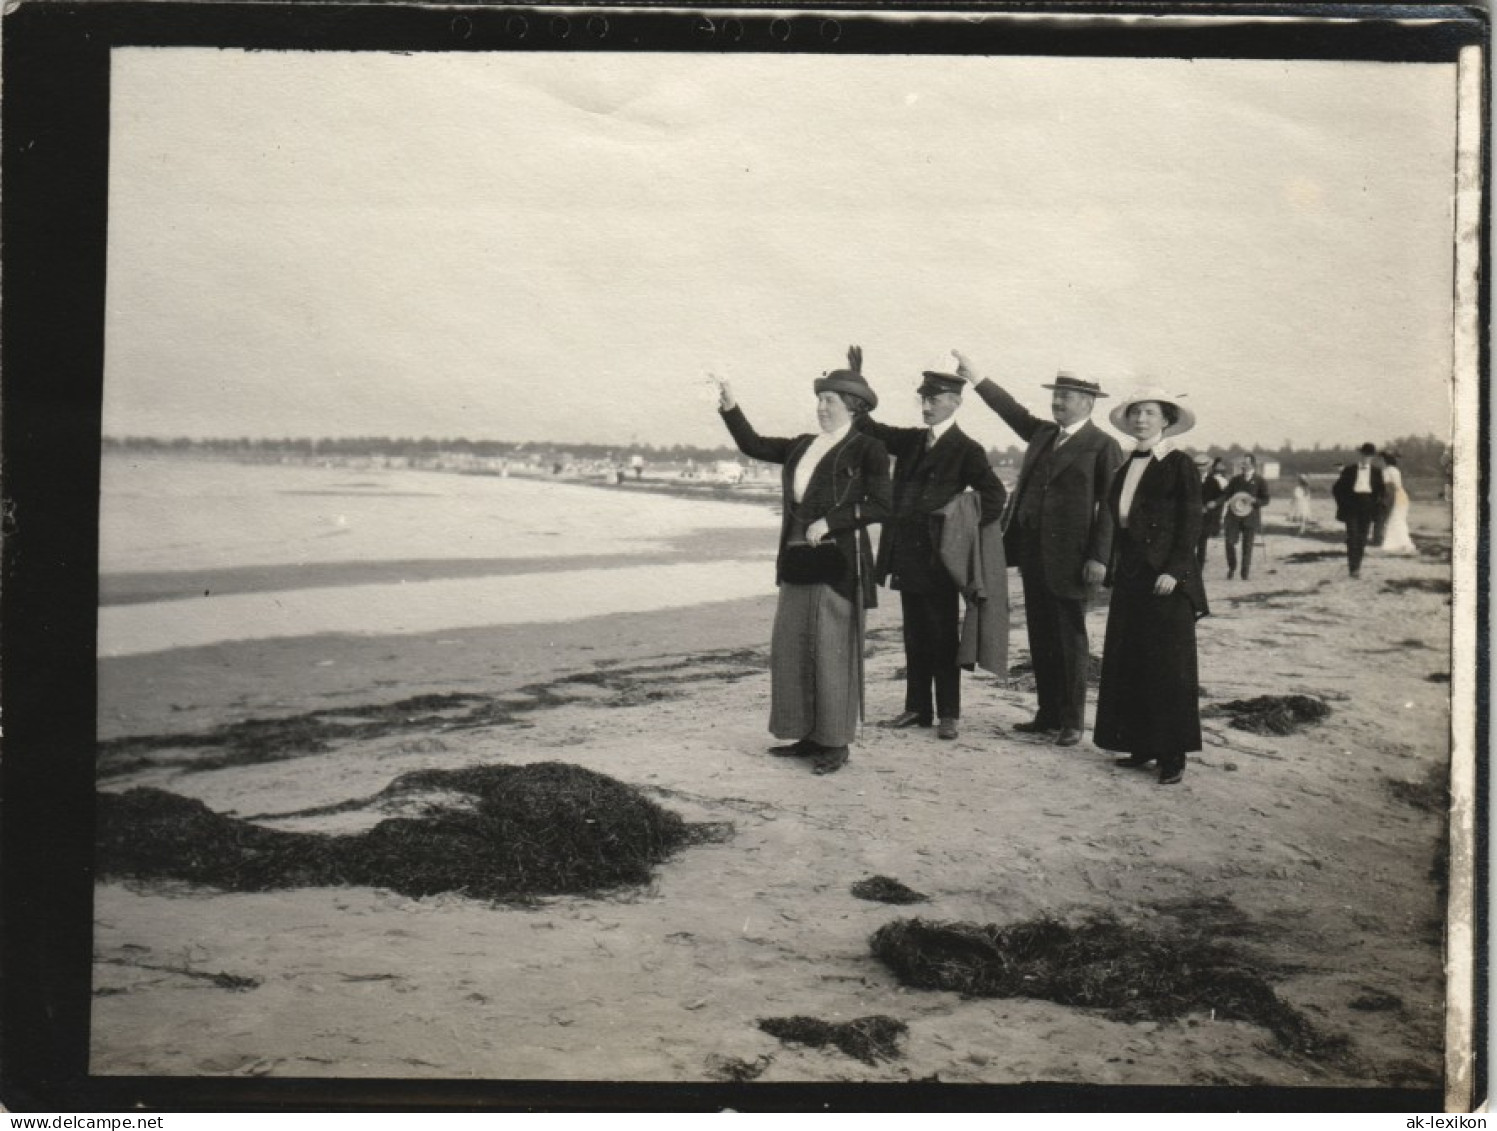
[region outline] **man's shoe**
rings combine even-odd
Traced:
[[[1038,717],[1028,722],[1015,724],[1010,728],[1015,732],[1025,734],[1053,734],[1059,731],[1061,727],[1042,721]]]
[[[937,730],[937,738],[945,740],[955,740],[959,733],[957,720],[952,718],[943,718],[938,721]]]
[[[813,774],[822,775],[833,773],[841,769],[849,761],[850,753],[848,746],[823,748],[812,766]]]
[[[1083,739],[1082,731],[1076,728],[1063,728],[1055,739],[1055,745],[1065,747],[1075,746]]]
[[[1235,568],[1230,568],[1226,579],[1231,580],[1235,578],[1236,571]]]
[[[881,724],[884,728],[895,729],[904,729],[914,726],[927,727],[931,726],[931,719],[916,712],[907,710]]]
[[[790,744],[771,746],[767,752],[774,756],[783,757],[809,756],[815,754],[821,749],[817,744],[806,739],[802,739]]]
[[[1183,777],[1183,767],[1179,767],[1167,768],[1161,767],[1158,779],[1158,784],[1162,785],[1175,784],[1180,782]]]
[[[1155,756],[1135,753],[1124,757],[1115,758],[1115,765],[1132,768],[1144,768],[1151,762],[1155,761]]]

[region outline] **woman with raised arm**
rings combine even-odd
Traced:
[[[779,595],[772,636],[770,733],[789,742],[770,751],[777,755],[810,757],[815,774],[833,773],[846,764],[862,718],[864,610],[877,604],[868,525],[883,521],[892,508],[888,453],[880,442],[851,428],[855,416],[876,406],[878,399],[857,368],[832,371],[813,382],[819,431],[786,438],[761,437],[749,424],[727,382],[719,380],[720,413],[739,450],[750,458],[782,465],[783,517],[775,569]]]

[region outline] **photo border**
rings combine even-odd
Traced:
[[[424,7],[415,5],[39,2],[12,7],[4,17],[0,352],[0,477],[3,481],[0,668],[5,757],[0,766],[0,1100],[14,1110],[551,1110],[844,1111],[1439,1110],[1451,1101],[1437,1090],[1258,1087],[1128,1087],[1093,1085],[773,1084],[142,1077],[100,1077],[87,1074],[91,983],[98,516],[108,203],[110,50],[119,46],[169,46],[312,51],[666,51],[731,53],[934,54],[1447,62],[1490,39],[1484,11],[1450,5],[915,5],[881,8],[834,3],[810,9],[780,5],[504,5]],[[1457,734],[1456,749],[1489,750],[1489,256],[1484,208],[1477,209],[1473,369],[1479,420],[1457,419],[1466,458],[1456,480],[1477,490],[1469,506],[1478,524],[1452,568],[1474,588],[1473,734]],[[1470,821],[1451,827],[1471,843],[1452,846],[1452,861],[1467,860],[1474,905],[1470,1031],[1471,1095],[1487,1096],[1488,764],[1474,757]],[[1490,173],[1489,122],[1481,114],[1478,198],[1484,206]],[[1490,104],[1489,65],[1483,50],[1479,80],[1484,107]]]

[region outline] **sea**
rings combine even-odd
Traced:
[[[338,633],[384,635],[568,620],[625,612],[649,612],[761,595],[770,589],[779,513],[770,499],[749,503],[673,497],[638,489],[523,476],[468,475],[441,471],[254,463],[191,457],[107,453],[101,474],[99,657],[109,658],[226,642]]]

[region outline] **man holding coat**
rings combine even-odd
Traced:
[[[900,592],[906,665],[905,710],[884,725],[900,728],[937,726],[937,737],[949,740],[959,737],[960,697],[960,589],[940,557],[943,524],[948,518],[942,511],[968,489],[976,493],[978,528],[1000,521],[1006,493],[979,444],[961,431],[954,419],[966,380],[954,374],[927,370],[918,389],[924,428],[893,427],[862,416],[857,427],[880,440],[896,461],[893,482],[893,513],[884,523],[875,570],[878,582]],[[854,346],[848,355],[855,370],[861,363],[861,348]]]
[[[1051,736],[1058,746],[1074,746],[1081,741],[1085,724],[1085,705],[1090,652],[1085,620],[1087,600],[1104,579],[1112,547],[1113,521],[1106,502],[1111,481],[1123,458],[1119,443],[1089,421],[1096,399],[1106,396],[1097,384],[1063,371],[1045,388],[1051,390],[1051,421],[1034,416],[993,380],[979,379],[968,359],[955,350],[958,374],[974,381],[975,392],[1028,444],[1006,520],[1005,543],[1008,564],[1020,567],[1029,645],[1039,703],[1034,718],[1012,728],[1022,733]]]

